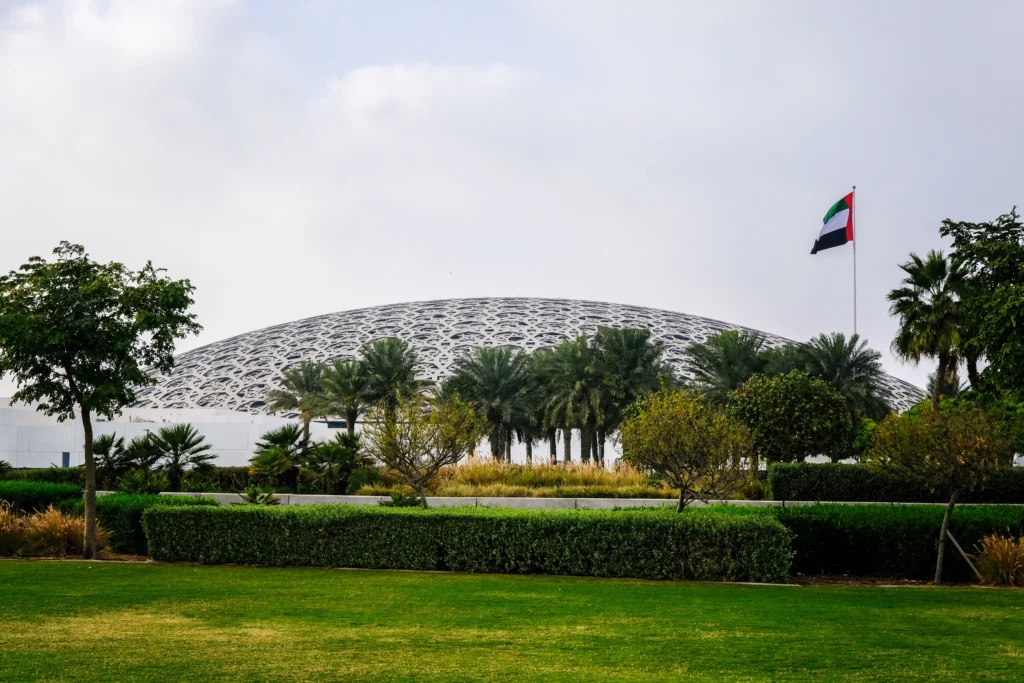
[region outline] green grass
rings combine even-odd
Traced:
[[[0,563],[0,676],[4,680],[132,681],[320,680],[503,681],[536,680],[754,681],[769,680],[1024,680],[1024,591],[965,588],[784,587],[523,576],[334,570],[4,561]]]

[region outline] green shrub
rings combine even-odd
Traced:
[[[275,508],[259,506],[184,508],[152,507],[142,515],[152,558],[165,561],[291,566],[310,566],[553,574],[670,579],[777,581],[787,575],[790,561],[789,533],[770,516],[739,517],[695,511],[681,516],[642,511],[541,511],[476,508],[423,509],[323,505]]]
[[[97,497],[97,519],[101,527],[108,533],[111,549],[119,553],[142,555],[147,554],[147,543],[142,524],[142,515],[145,510],[156,505],[175,507],[208,506],[219,505],[214,499],[178,496],[163,496],[151,494],[122,494],[118,493]],[[84,500],[76,500],[61,506],[65,511],[80,514],[84,514]]]
[[[873,472],[863,465],[792,463],[775,463],[768,468],[767,498],[778,500],[869,502],[947,502],[946,496],[932,492],[919,481]],[[1006,467],[994,471],[991,478],[975,491],[962,497],[960,502],[1004,504],[1024,504],[1024,467]]]
[[[761,512],[771,514],[793,534],[792,546],[794,551],[793,571],[802,574],[850,575],[924,580],[933,577],[937,554],[937,537],[944,511],[942,505],[815,505],[762,508]],[[1024,507],[994,506],[959,506],[952,515],[950,531],[964,549],[968,552],[988,534],[998,533],[1020,536],[1024,528]],[[946,575],[949,580],[970,581],[973,577],[971,570],[952,544],[946,543]]]
[[[0,480],[35,481],[53,483],[73,484],[84,487],[84,467],[61,468],[52,466],[45,468],[12,469],[0,473]]]
[[[82,498],[82,488],[72,484],[61,484],[33,481],[14,481],[0,481],[0,501],[7,501],[15,508],[23,512],[40,511],[69,499]]]

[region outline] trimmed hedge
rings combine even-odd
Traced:
[[[150,508],[142,516],[152,558],[163,561],[243,564],[277,566],[309,566],[509,573],[529,573],[667,579],[778,581],[788,574],[791,556],[789,534],[779,522],[767,516],[735,517],[699,512],[676,516],[644,511],[549,511],[476,508],[426,509],[320,505],[276,508],[263,506]]]
[[[80,466],[68,468],[51,467],[39,468],[12,469],[0,474],[0,480],[21,481],[31,481],[72,484],[84,487],[84,467]]]
[[[792,570],[795,574],[818,575],[841,575],[928,580],[933,578],[937,554],[937,540],[945,507],[941,505],[855,505],[817,504],[808,506],[762,507],[717,506],[711,509],[723,516],[748,517],[766,516],[775,518],[791,532],[794,555]],[[950,531],[966,552],[971,553],[983,536],[994,533],[1017,536],[1024,534],[1024,506],[956,506],[952,517]],[[943,577],[950,581],[973,581],[973,573],[953,545],[947,542]]]
[[[926,580],[933,577],[937,558],[937,540],[945,507],[938,505],[855,506],[843,505],[817,505],[812,506],[773,508],[773,516],[792,532],[795,555],[792,570],[797,573],[867,576]],[[983,536],[993,533],[1020,536],[1024,530],[1024,508],[1001,506],[955,507],[952,517],[950,531],[966,552],[971,553]],[[947,543],[943,578],[952,581],[970,581],[975,577],[952,543]]]
[[[67,500],[80,499],[82,495],[82,488],[72,484],[61,484],[31,481],[0,481],[0,500],[9,502],[17,509],[23,512],[41,511],[52,505],[58,505]]]
[[[142,517],[145,510],[156,505],[177,507],[186,506],[218,506],[217,501],[207,498],[164,496],[153,494],[112,494],[97,497],[97,519],[99,524],[109,535],[111,549],[118,553],[146,555],[148,551],[146,538],[142,523]],[[61,506],[65,511],[80,514],[84,514],[84,500],[76,500]]]
[[[919,482],[872,472],[867,466],[847,464],[773,463],[768,469],[766,496],[773,500],[868,502],[929,502],[946,503],[942,496],[932,492]],[[1003,504],[1024,504],[1024,467],[1007,467],[996,471],[985,486],[962,498],[960,502]]]

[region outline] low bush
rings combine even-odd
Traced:
[[[769,499],[778,500],[869,502],[946,502],[946,496],[931,491],[920,481],[873,472],[863,465],[795,463],[774,463],[769,467],[766,494]],[[988,481],[970,494],[963,496],[959,502],[1006,504],[1024,504],[1024,467],[1007,467],[996,470]]]
[[[993,585],[1014,586],[1024,585],[1024,537],[1016,539],[1011,537],[995,535],[990,535],[983,538],[976,548],[975,562],[980,574],[985,582]]]
[[[938,535],[944,511],[942,505],[824,505],[761,508],[780,522],[793,534],[793,572],[804,574],[848,575],[929,580],[934,576]],[[1005,506],[967,506],[955,508],[949,530],[965,550],[972,548],[986,536],[995,533],[1008,533],[1019,537],[1024,529],[1024,508]],[[953,544],[947,542],[945,561],[947,579],[957,581],[970,581],[974,575]]]
[[[179,496],[163,496],[152,494],[111,494],[97,498],[97,522],[108,532],[111,550],[119,553],[141,555],[147,554],[147,543],[142,524],[142,517],[145,510],[156,505],[179,507],[188,506],[215,506],[219,504],[214,499]],[[74,515],[82,515],[84,510],[84,500],[69,501],[61,506],[64,511]]]
[[[787,575],[791,556],[789,534],[783,526],[769,516],[727,516],[694,511],[682,516],[642,511],[539,511],[477,508],[421,509],[322,505],[280,508],[261,506],[171,508],[157,505],[142,514],[151,556],[156,560],[282,566],[308,565],[312,566],[555,574],[666,579],[778,581]]]
[[[81,498],[82,488],[73,484],[60,484],[35,481],[9,480],[0,482],[0,501],[6,501],[18,511],[27,512],[46,509],[52,505],[56,505],[67,500]]]

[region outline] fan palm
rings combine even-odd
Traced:
[[[285,424],[277,429],[271,430],[264,433],[256,444],[256,453],[259,454],[272,448],[278,448],[283,449],[289,460],[298,460],[302,458],[308,448],[308,441],[300,427],[294,424]]]
[[[93,453],[96,460],[96,472],[99,486],[106,488],[116,488],[117,481],[121,475],[132,467],[132,461],[126,454],[125,442],[123,437],[117,437],[116,433],[102,435],[93,441]]]
[[[322,382],[325,368],[322,363],[304,360],[298,366],[283,370],[280,381],[281,387],[268,392],[266,399],[267,409],[272,412],[298,410],[303,427],[304,439],[309,440],[309,424],[313,418],[324,413],[324,404]]]
[[[362,455],[359,437],[345,433],[337,433],[333,439],[312,444],[303,462],[303,467],[318,480],[326,494],[344,494],[347,487],[349,478],[354,470],[368,464],[368,459]]]
[[[148,471],[154,467],[161,456],[160,452],[155,446],[152,433],[148,433],[138,436],[132,439],[125,448],[124,457],[130,467]]]
[[[417,354],[406,341],[396,338],[388,338],[373,341],[364,345],[361,350],[361,360],[363,396],[367,404],[381,406],[385,414],[392,413],[397,406],[400,397],[410,394],[419,387],[420,383],[417,379],[416,366],[418,362]]]
[[[596,361],[596,352],[585,335],[581,335],[575,339],[564,341],[554,348],[549,383],[546,389],[545,416],[545,426],[562,428],[566,462],[570,462],[571,430],[577,427],[580,431],[581,447],[581,461],[586,462],[590,459],[592,435],[601,419],[601,400],[602,384]]]
[[[638,399],[658,390],[663,383],[671,385],[676,382],[674,371],[663,360],[663,345],[651,341],[651,333],[648,329],[600,327],[595,337],[598,369],[603,389],[599,398],[602,404],[596,438],[599,462],[604,463],[604,447],[607,433],[617,429],[627,408]]]
[[[863,416],[878,420],[891,410],[888,401],[891,395],[882,382],[883,372],[880,353],[872,349],[856,333],[848,338],[841,332],[818,335],[801,347],[806,373],[823,380],[846,399],[854,424]]]
[[[706,341],[692,344],[687,348],[684,368],[692,376],[694,385],[706,396],[715,402],[724,403],[732,392],[754,375],[764,372],[766,362],[763,352],[765,340],[761,334],[748,331],[726,330],[710,337]]]
[[[470,354],[456,360],[449,385],[462,398],[475,407],[488,425],[491,456],[499,460],[504,459],[510,453],[511,440],[516,428],[525,426],[530,414],[530,393],[532,386],[529,356],[520,350],[509,347],[477,347]]]
[[[889,292],[890,313],[899,319],[899,327],[892,345],[893,352],[904,360],[919,364],[922,357],[934,357],[937,361],[936,376],[945,379],[959,366],[959,349],[964,340],[962,334],[965,323],[957,293],[963,287],[964,276],[956,261],[947,259],[942,251],[931,250],[924,259],[912,253],[908,262],[899,267],[906,273],[900,287]],[[932,406],[937,409],[939,405],[941,381],[933,383]]]
[[[211,462],[216,459],[216,455],[209,453],[211,446],[205,442],[205,437],[189,424],[180,424],[163,428],[152,436],[153,446],[160,455],[160,469],[166,471],[171,491],[179,491],[186,470],[193,469],[203,470],[211,467]]]
[[[365,407],[364,375],[361,365],[357,360],[335,360],[325,371],[322,382],[323,396],[328,414],[344,416],[349,437],[355,436],[355,423]]]

